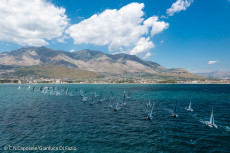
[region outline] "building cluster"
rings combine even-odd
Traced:
[[[32,84],[43,83],[57,84],[76,83],[83,83],[90,84],[90,83],[104,84],[108,83],[117,84],[117,83],[124,84],[132,83],[149,84],[164,83],[169,84],[173,83],[184,84],[230,84],[230,79],[218,80],[158,80],[139,78],[112,78],[94,79],[85,79],[75,80],[67,78],[62,79],[46,78],[40,77],[42,78],[33,79],[35,78],[22,78],[18,79],[12,78],[0,78],[0,83],[28,83]]]

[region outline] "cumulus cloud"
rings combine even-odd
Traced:
[[[52,40],[50,39],[58,38],[62,36],[63,32],[68,24],[68,19],[65,13],[65,9],[61,7],[57,7],[49,2],[42,0],[0,0],[0,41],[12,42],[18,44],[23,45],[40,46],[48,44],[47,40]]]
[[[84,20],[77,24],[72,25],[66,30],[66,34],[73,38],[75,44],[85,44],[104,45],[108,45],[109,51],[113,52],[122,51],[126,51],[127,53],[136,54],[134,55],[146,53],[155,46],[152,41],[151,42],[149,38],[159,33],[168,28],[169,24],[163,21],[159,21],[158,17],[151,17],[145,20],[143,11],[144,5],[143,3],[132,3],[125,6],[118,10],[116,9],[108,9],[99,14],[95,14],[89,18]]]
[[[163,31],[169,27],[169,24],[164,22],[165,21],[157,21],[160,19],[156,16],[152,17],[151,17],[144,21],[144,26],[147,26],[147,28],[151,27],[152,28],[151,32],[151,36],[153,36]]]
[[[208,61],[208,64],[214,64],[218,62],[220,62],[216,60],[214,61]]]
[[[166,12],[169,16],[173,16],[175,14],[173,13],[179,12],[183,10],[185,10],[190,6],[193,1],[194,0],[177,0],[176,2],[172,4],[171,8],[167,9],[167,12]]]
[[[148,38],[146,38],[142,37],[137,43],[136,45],[130,52],[131,55],[140,55],[147,52],[154,47],[154,45],[148,36]]]

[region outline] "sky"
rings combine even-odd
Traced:
[[[136,1],[126,0],[118,0],[114,1],[110,0],[83,0],[85,1],[76,0],[0,0],[0,52],[15,50],[25,46],[44,46],[54,49],[59,49],[67,51],[76,51],[84,49],[99,50],[108,54],[125,53],[135,55],[145,60],[156,62],[167,68],[184,68],[192,72],[230,71],[230,0],[140,0]]]

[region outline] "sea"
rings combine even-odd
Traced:
[[[0,84],[0,152],[67,152],[90,153],[147,153],[160,152],[164,153],[173,152],[177,153],[184,152],[221,152],[225,153],[230,152],[230,85],[214,84]],[[214,122],[217,127],[210,127],[208,124],[213,110]],[[187,111],[190,101],[193,111]],[[172,112],[178,114],[177,118],[171,117]],[[146,118],[151,114],[151,118]]]

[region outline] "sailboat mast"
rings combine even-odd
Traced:
[[[152,116],[153,107],[152,105],[151,114]]]
[[[125,91],[124,89],[123,100],[124,102],[126,97],[125,95]]]
[[[213,111],[213,107],[212,110],[210,120],[210,122],[213,126],[214,124],[214,120]]]

